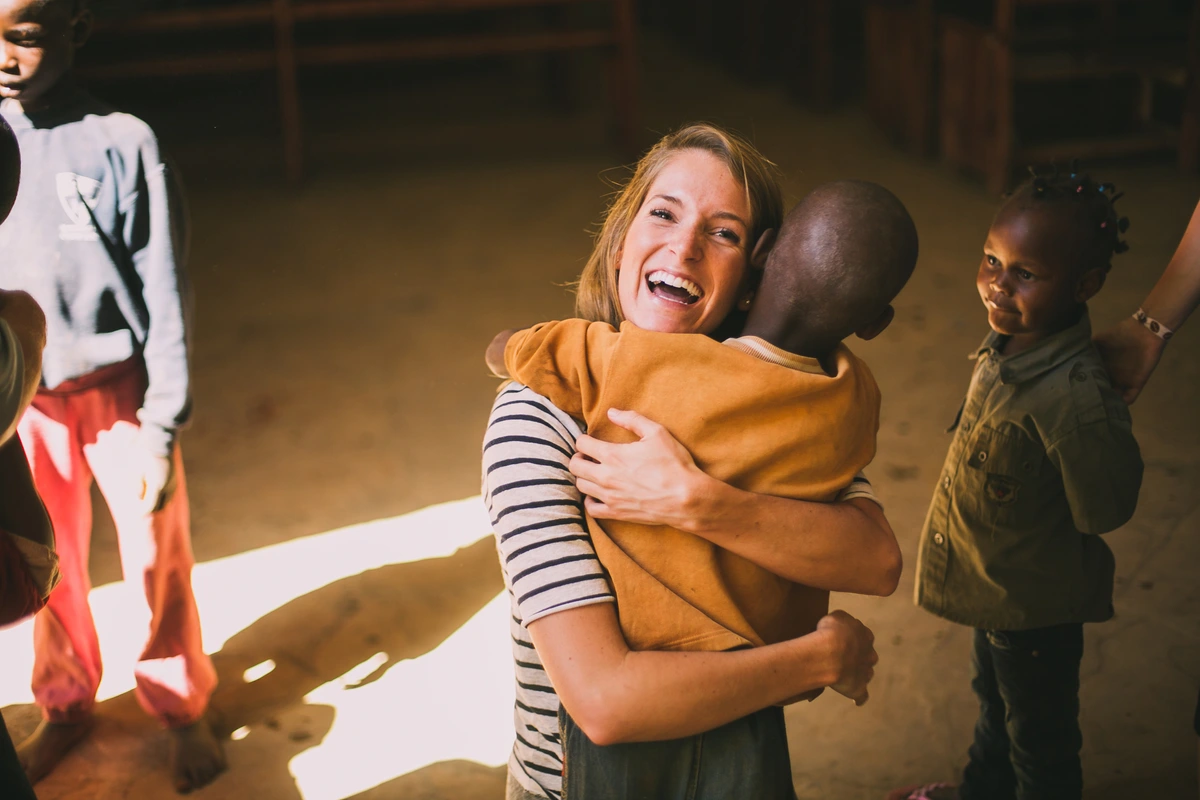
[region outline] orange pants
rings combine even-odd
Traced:
[[[88,568],[92,519],[90,488],[93,475],[111,510],[118,535],[123,573],[126,581],[141,582],[151,614],[148,636],[135,670],[137,698],[145,710],[169,728],[188,725],[201,717],[217,681],[212,662],[203,650],[198,613],[191,585],[192,558],[186,485],[178,445],[174,453],[178,490],[162,510],[146,516],[139,508],[141,485],[135,457],[139,428],[136,413],[142,404],[147,384],[144,366],[137,358],[39,392],[19,424],[19,432],[27,452],[34,480],[54,526],[62,580],[34,621],[35,660],[32,687],[36,702],[50,722],[75,722],[91,713],[102,672],[98,638],[87,596],[91,587]]]

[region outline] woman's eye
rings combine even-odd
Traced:
[[[665,209],[654,209],[650,211],[650,215],[660,219],[669,221],[673,219],[671,212]]]
[[[718,229],[715,233],[717,236],[725,239],[734,244],[740,243],[741,239],[737,232],[729,229]]]

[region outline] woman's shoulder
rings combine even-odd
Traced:
[[[573,448],[574,439],[585,432],[582,423],[565,413],[544,396],[515,381],[510,381],[502,386],[495,399],[488,425],[489,431],[501,423],[523,423],[539,427],[549,425],[553,428],[561,428],[564,433],[568,434]]]

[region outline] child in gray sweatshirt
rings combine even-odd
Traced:
[[[143,587],[152,617],[148,638],[135,670],[137,699],[171,732],[171,759],[176,789],[186,792],[209,783],[224,767],[223,753],[204,716],[217,676],[203,648],[191,582],[192,562],[188,507],[177,432],[189,417],[187,284],[183,268],[182,213],[179,192],[150,127],[133,116],[115,111],[75,86],[71,75],[75,50],[86,40],[92,21],[85,0],[0,0],[0,30],[8,57],[0,69],[0,113],[16,133],[21,152],[21,182],[16,202],[0,233],[0,286],[27,291],[44,309],[48,323],[42,385],[18,427],[35,481],[55,529],[62,581],[35,620],[34,694],[45,720],[17,752],[32,782],[37,782],[88,732],[102,668],[96,631],[88,604],[88,557],[91,522],[90,485],[94,477],[114,515],[126,579]]]

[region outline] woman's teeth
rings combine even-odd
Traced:
[[[651,273],[646,277],[652,291],[657,288],[666,287],[671,287],[686,293],[686,297],[682,297],[679,292],[667,292],[672,296],[688,303],[695,302],[704,294],[697,284],[685,278],[660,270]]]

